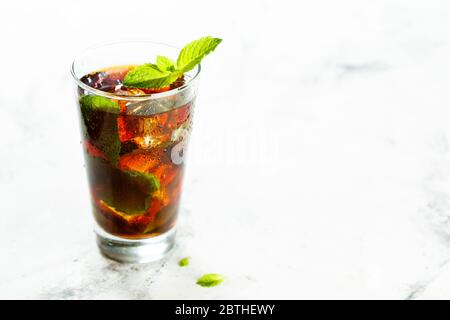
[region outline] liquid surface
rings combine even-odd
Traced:
[[[183,76],[167,87],[155,89],[148,88],[150,89],[127,88],[122,85],[123,80],[126,74],[136,66],[130,65],[128,66],[117,66],[91,73],[82,77],[80,80],[87,85],[93,88],[110,93],[115,93],[121,95],[139,96],[148,94],[164,92],[170,90],[180,87],[186,82]]]

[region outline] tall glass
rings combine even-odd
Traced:
[[[83,147],[90,191],[93,213],[96,223],[97,242],[101,252],[107,257],[124,262],[146,262],[160,259],[173,248],[175,240],[175,228],[181,195],[186,149],[191,128],[194,103],[200,66],[185,75],[183,85],[165,92],[137,95],[119,90],[104,91],[97,87],[95,81],[107,74],[101,71],[87,77],[94,72],[112,67],[120,73],[120,66],[139,65],[147,62],[158,55],[176,57],[179,51],[177,48],[152,42],[125,42],[96,47],[86,51],[73,62],[71,72],[76,84],[76,89]],[[114,77],[109,76],[110,85],[114,85]]]

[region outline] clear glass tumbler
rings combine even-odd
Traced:
[[[176,57],[180,49],[170,46],[149,42],[124,42],[95,47],[84,52],[73,62],[71,72],[75,81],[83,148],[89,184],[93,213],[96,223],[97,242],[101,252],[108,257],[121,262],[146,262],[160,259],[173,248],[175,241],[175,229],[182,187],[186,149],[192,124],[194,103],[200,66],[184,75],[184,81],[182,85],[164,92],[138,93],[117,89],[120,76],[130,66],[144,64],[158,55]]]

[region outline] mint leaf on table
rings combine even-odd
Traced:
[[[199,278],[196,283],[201,286],[204,287],[211,287],[216,286],[223,282],[225,278],[222,275],[218,274],[210,273],[212,274],[206,274]]]
[[[209,36],[201,38],[190,43],[183,48],[180,53],[177,60],[177,69],[182,71],[183,73],[193,69],[196,65],[200,63],[203,58],[208,54],[213,51],[222,40],[218,38],[213,38]]]
[[[178,264],[179,264],[180,267],[184,267],[188,266],[190,261],[190,257],[186,257],[182,259],[181,259]]]
[[[156,60],[156,64],[159,70],[160,69],[162,71],[171,71],[169,72],[175,71],[175,62],[170,59],[170,58],[163,56],[157,56]]]
[[[93,145],[100,150],[113,165],[117,165],[121,146],[118,129],[117,118],[120,111],[120,107],[116,102],[102,96],[90,95],[86,95],[81,97],[79,101],[82,117],[85,127],[85,133]]]
[[[157,65],[148,63],[137,67],[128,72],[124,79],[123,84],[128,87],[141,88],[159,88],[164,87],[169,85],[177,79],[179,75],[179,73],[162,70],[159,69]]]
[[[211,52],[221,43],[222,39],[207,36],[194,41],[185,46],[180,52],[175,64],[170,58],[163,56],[157,56],[156,60],[156,64],[149,63],[138,66],[127,73],[122,84],[127,87],[138,88],[144,89],[147,88],[160,88],[168,86],[174,82],[186,72],[192,70],[195,66],[199,64],[204,57]]]

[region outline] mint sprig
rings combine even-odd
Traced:
[[[128,87],[141,88],[159,88],[164,87],[169,85],[177,79],[179,75],[174,72],[167,71],[159,69],[157,65],[148,63],[137,67],[132,70],[128,72],[124,79],[123,84]]]
[[[215,49],[222,40],[218,38],[213,38],[209,36],[201,38],[190,43],[183,48],[180,53],[177,60],[177,69],[182,71],[183,73],[189,71],[199,64],[204,57]]]
[[[142,88],[160,88],[168,86],[174,82],[186,72],[192,70],[195,66],[199,64],[204,57],[215,49],[222,40],[218,38],[207,36],[191,42],[181,50],[176,63],[174,63],[171,59],[164,56],[158,56],[156,60],[156,64],[149,63],[139,66],[128,72],[123,81],[123,85],[127,87]]]
[[[168,71],[170,72],[175,71],[175,64],[170,58],[163,56],[157,56],[156,63],[157,66],[159,70],[164,71]]]

